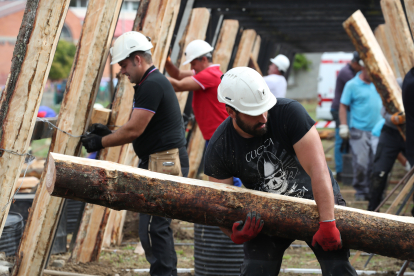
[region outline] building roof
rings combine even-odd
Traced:
[[[14,13],[25,9],[26,4],[26,0],[17,0],[15,1],[0,1],[0,18]]]

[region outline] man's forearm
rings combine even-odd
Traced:
[[[320,221],[331,220],[335,218],[334,213],[334,198],[332,185],[329,172],[321,171],[315,173],[311,176],[312,182],[312,187],[314,198],[316,202],[319,214]]]
[[[339,113],[340,124],[348,125],[347,120],[347,106],[343,104],[340,104]],[[339,127],[338,125],[337,127]]]
[[[168,58],[165,64],[165,68],[169,76],[170,76],[175,79],[178,79],[180,71]]]
[[[109,147],[113,147],[122,145],[130,143],[135,139],[137,138],[135,135],[131,134],[132,132],[127,130],[125,127],[122,127],[115,132],[102,138],[102,145],[104,148]]]

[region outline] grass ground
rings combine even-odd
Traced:
[[[137,218],[136,214],[130,213],[124,228],[124,244],[121,246],[114,246],[106,250],[101,252],[101,257],[99,263],[79,264],[74,265],[69,263],[59,270],[90,274],[95,275],[144,275],[150,275],[147,273],[133,273],[124,270],[126,269],[149,268],[149,263],[146,261],[145,256],[133,253],[139,239],[137,235]],[[192,244],[194,235],[193,224],[186,222],[173,220],[173,227],[176,246],[175,246],[178,258],[178,268],[194,268],[194,245],[178,245],[183,243]],[[321,268],[310,248],[306,247],[291,247],[287,249],[283,258],[282,268]],[[389,272],[385,275],[394,275],[402,265],[403,261],[391,258],[376,255],[365,269],[385,272]],[[348,206],[362,209],[366,209],[368,202],[364,201],[354,201],[354,188],[339,183],[341,187],[341,191],[346,201]],[[397,182],[404,176],[405,172],[403,167],[397,162],[393,168],[388,191],[392,189]],[[308,111],[311,117],[316,120],[315,115],[316,101],[303,101],[302,104]],[[328,165],[334,173],[335,170],[335,163],[333,150],[329,150],[326,154]],[[357,269],[363,270],[368,256],[364,254],[358,258],[354,266]],[[321,141],[325,150],[331,147],[334,143],[334,139]],[[69,253],[61,255],[53,255],[51,260],[60,259],[68,260]],[[31,144],[34,151],[46,143],[41,141]],[[403,215],[410,215],[410,211],[413,205],[411,200],[404,212]],[[43,149],[38,151],[35,155],[44,156],[48,152]],[[310,275],[306,274],[280,273],[280,275]],[[305,245],[305,242],[297,241],[293,244]],[[390,204],[386,204],[381,210],[383,213]],[[351,250],[351,254],[355,254],[355,250]],[[388,201],[391,202],[395,196]],[[49,267],[49,269],[57,269],[55,268]]]

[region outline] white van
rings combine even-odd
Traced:
[[[337,52],[328,52],[322,54],[321,61],[319,69],[318,86],[318,105],[316,109],[316,118],[322,120],[333,120],[330,110],[331,108],[332,101],[335,95],[335,91],[336,79],[339,72],[345,65],[351,61],[353,57],[353,53]]]

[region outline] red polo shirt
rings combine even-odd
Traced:
[[[220,103],[217,98],[217,89],[221,81],[221,77],[223,74],[220,69],[220,65],[214,64],[205,69],[192,77],[201,87],[201,90],[193,91],[193,98],[192,105],[195,118],[199,126],[205,140],[210,140],[216,129],[228,116],[224,103]]]

